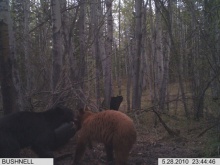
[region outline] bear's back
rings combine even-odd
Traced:
[[[110,110],[106,110],[92,115],[87,118],[84,122],[83,127],[84,128],[83,133],[86,133],[88,137],[91,141],[94,141],[106,143],[113,140],[113,138],[117,137],[117,139],[123,138],[127,138],[128,136],[132,136],[134,140],[135,138],[136,140],[136,131],[132,119],[130,118],[125,114],[121,112],[117,111]]]

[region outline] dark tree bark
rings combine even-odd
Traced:
[[[0,75],[1,89],[3,102],[3,106],[4,114],[8,114],[14,111],[16,111],[15,100],[15,90],[13,82],[12,73],[12,64],[10,56],[9,37],[8,28],[8,24],[1,21],[0,24]]]
[[[105,3],[106,3],[107,15],[107,31],[106,48],[106,53],[105,66],[103,67],[104,77],[104,91],[105,107],[109,109],[110,108],[111,92],[112,91],[111,84],[112,84],[111,81],[111,62],[112,50],[113,32],[113,25],[112,8],[112,0],[106,0]]]
[[[51,83],[53,96],[53,104],[57,103],[59,101],[57,96],[56,91],[59,87],[58,86],[60,85],[59,82],[61,80],[62,74],[63,58],[62,54],[61,33],[61,19],[60,2],[57,0],[51,0],[52,16],[52,44],[53,42],[52,51],[52,79]]]
[[[135,40],[136,44],[135,45],[136,53],[134,59],[134,70],[133,85],[132,102],[132,109],[140,109],[141,107],[141,96],[142,84],[141,80],[142,78],[140,74],[141,64],[141,59],[142,39],[142,34],[141,30],[142,26],[142,20],[141,22],[142,16],[142,12],[141,14],[142,6],[142,0],[136,0],[135,3]]]

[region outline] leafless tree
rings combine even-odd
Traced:
[[[53,46],[52,49],[52,75],[51,84],[53,95],[53,102],[55,102],[57,98],[56,97],[56,88],[58,85],[58,83],[61,78],[62,71],[63,59],[61,39],[61,18],[60,1],[58,0],[51,0],[52,18],[52,27],[53,25],[52,32],[53,30],[52,37]]]
[[[1,1],[0,8],[1,8],[0,15],[0,68],[1,72],[0,73],[1,89],[3,102],[3,106],[4,114],[8,114],[17,110],[16,107],[16,93],[13,81],[12,72],[12,58],[10,52],[10,48],[9,27],[13,25],[9,23],[11,23],[10,21],[9,6],[8,1],[4,0],[5,1]]]

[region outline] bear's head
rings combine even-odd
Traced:
[[[75,123],[77,127],[77,129],[78,131],[81,127],[84,121],[90,116],[94,114],[93,112],[86,107],[87,108],[80,108],[78,111],[78,113],[75,120]]]
[[[117,96],[115,97],[111,97],[110,105],[110,109],[114,110],[118,110],[122,101],[123,101],[123,96]]]
[[[43,112],[46,119],[54,128],[56,128],[65,123],[74,122],[74,112],[70,109],[66,107],[62,106],[58,105],[60,106],[55,106],[44,112]]]

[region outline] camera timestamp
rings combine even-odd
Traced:
[[[220,163],[220,158],[158,158],[158,165],[219,165]]]

